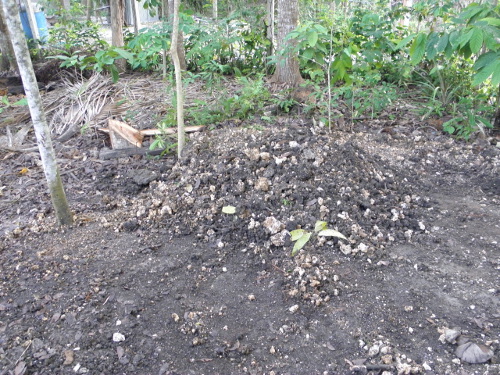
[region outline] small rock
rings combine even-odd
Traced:
[[[125,341],[125,336],[122,334],[117,332],[113,334],[113,339],[112,337],[113,342],[120,342]]]
[[[393,358],[392,355],[388,354],[381,356],[381,358],[382,362],[387,365],[389,365],[393,362]]]
[[[461,332],[460,330],[456,329],[445,329],[444,336],[445,341],[451,344],[452,344],[456,343],[456,339],[460,336]]]
[[[249,295],[248,296],[248,300],[250,301],[254,301],[256,299],[255,296],[256,295],[251,294]]]
[[[259,177],[256,183],[255,184],[255,188],[258,190],[265,191],[269,191],[270,185],[270,183],[268,179],[264,177]]]
[[[65,350],[64,353],[65,359],[63,363],[63,365],[70,365],[73,363],[74,359],[74,354],[73,350]]]
[[[369,348],[368,355],[371,357],[373,357],[379,354],[380,350],[380,349],[379,345],[375,344]]]
[[[129,175],[133,174],[132,175],[133,180],[137,185],[142,186],[148,185],[149,183],[157,178],[157,176],[156,172],[147,170],[148,169],[140,169],[133,171],[129,172]]]
[[[271,243],[275,246],[279,247],[280,246],[284,246],[286,242],[287,237],[289,236],[289,232],[286,230],[282,230],[282,231],[272,236],[271,237]]]
[[[315,160],[316,156],[314,152],[310,149],[304,149],[303,152],[303,154],[306,159],[307,160],[312,161],[310,160]]]
[[[290,307],[289,310],[291,313],[295,313],[297,310],[298,312],[299,306],[300,305],[294,305]]]
[[[275,234],[282,230],[284,227],[283,223],[275,218],[274,216],[269,216],[264,220],[263,225],[271,234]]]

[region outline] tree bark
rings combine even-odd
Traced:
[[[134,21],[134,32],[137,37],[138,33],[139,30],[142,26],[140,21],[139,4],[137,0],[132,0],[132,10]]]
[[[213,4],[212,3],[213,7],[213,19],[216,20],[218,19],[218,0],[212,0]]]
[[[278,17],[277,50],[282,51],[282,55],[278,56],[275,73],[271,80],[273,83],[285,84],[292,87],[297,86],[304,82],[300,74],[298,56],[294,48],[297,43],[293,40],[286,40],[286,36],[298,26],[298,0],[278,0]]]
[[[61,7],[66,11],[69,11],[70,9],[70,0],[60,0]]]
[[[177,129],[178,137],[178,142],[177,149],[178,158],[180,158],[184,147],[185,140],[184,117],[184,112],[183,108],[184,104],[184,100],[182,78],[182,72],[178,53],[179,35],[179,10],[180,0],[174,0],[173,3],[174,6],[173,11],[173,27],[171,45],[171,54],[175,69],[176,93],[176,112],[178,131]]]
[[[266,36],[270,42],[270,44],[268,50],[268,55],[270,56],[274,54],[275,34],[275,0],[267,0],[267,6],[266,29]]]
[[[177,55],[179,56],[179,60],[180,66],[183,71],[187,70],[187,65],[185,55],[185,50],[183,40],[183,32],[178,29],[180,28],[177,28],[178,32],[177,41],[178,39],[177,48]],[[169,2],[169,8],[168,13],[170,22],[173,22],[173,20],[175,9],[175,0],[168,0]]]
[[[122,30],[124,22],[124,0],[110,0],[111,23],[112,37],[112,45],[116,47],[123,47],[124,45],[123,30]],[[114,62],[120,72],[125,71],[126,67],[126,59],[119,59]]]
[[[15,58],[14,51],[12,45],[9,31],[6,24],[6,17],[4,16],[3,7],[0,7],[0,48],[1,54],[0,67],[0,71],[9,71],[10,69],[17,70],[17,64]]]
[[[57,164],[54,150],[52,144],[50,132],[42,106],[42,103],[25,36],[23,32],[18,14],[18,8],[15,0],[2,0],[3,7],[7,25],[12,37],[12,44],[19,68],[28,103],[39,150],[44,171],[56,216],[60,225],[69,225],[73,223],[73,216],[69,208]]]

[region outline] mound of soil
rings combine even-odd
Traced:
[[[0,374],[138,374],[232,374],[498,374],[499,316],[500,181],[498,177],[500,149],[481,141],[468,145],[420,129],[392,133],[373,131],[352,133],[330,132],[299,119],[279,119],[270,127],[228,127],[192,135],[181,160],[128,158],[110,161],[96,159],[98,140],[78,140],[79,146],[59,151],[68,195],[79,224],[64,230],[54,228],[50,206],[35,160],[32,175],[3,175],[2,230],[0,312]],[[300,228],[312,233],[311,240],[293,258],[290,232]],[[347,238],[321,237],[313,233],[317,221],[323,221]],[[26,155],[5,160],[13,170],[30,162]],[[464,345],[480,344],[474,360],[462,355]]]

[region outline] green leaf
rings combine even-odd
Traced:
[[[448,44],[449,40],[449,35],[447,34],[445,34],[441,36],[436,47],[437,52],[439,53],[443,52],[446,48]]]
[[[291,255],[294,256],[298,253],[297,252],[301,250],[307,243],[309,241],[312,234],[308,232],[307,232],[297,240],[292,250],[292,251]]]
[[[491,82],[492,86],[495,86],[493,87],[500,85],[500,61],[498,61],[492,75]]]
[[[487,22],[490,25],[500,27],[500,18],[491,17],[487,17],[480,20],[481,21]]]
[[[222,212],[226,214],[235,214],[236,212],[236,208],[233,206],[227,205],[229,206],[225,206],[222,208]]]
[[[315,46],[318,40],[318,35],[316,31],[311,31],[313,32],[308,33],[308,41],[310,46],[313,47]]]
[[[483,32],[482,30],[478,28],[474,28],[472,34],[472,35],[469,41],[470,49],[473,54],[477,53],[481,48],[483,44]]]
[[[498,59],[500,59],[500,53],[491,51],[481,55],[477,60],[473,66],[473,69],[477,71],[494,62]]]
[[[14,106],[23,106],[28,105],[28,103],[27,98],[23,98],[17,101],[12,104]]]
[[[290,232],[291,238],[292,241],[296,241],[300,238],[306,233],[308,233],[305,230],[301,229],[297,229]]]
[[[406,37],[402,40],[396,45],[395,50],[397,50],[401,49],[407,45],[407,44],[413,40],[416,35],[417,34],[410,34],[410,35]]]
[[[335,237],[347,240],[347,238],[341,233],[336,230],[332,229],[327,229],[320,231],[318,234],[318,236],[329,237]]]
[[[318,221],[315,223],[315,227],[314,231],[317,232],[319,232],[323,230],[327,229],[327,222],[323,221]]]
[[[490,64],[480,70],[474,75],[472,85],[475,86],[480,84],[486,80],[496,69],[500,64],[500,60],[498,62]]]
[[[116,48],[115,50],[117,53],[119,55],[124,58],[130,62],[132,62],[134,59],[134,55],[128,51],[125,50],[120,48]]]
[[[466,32],[463,32],[458,40],[458,46],[461,48],[468,44],[474,32],[474,29],[470,29]]]
[[[431,33],[430,33],[427,40],[426,53],[428,59],[433,60],[436,55],[438,52],[437,48],[437,44],[439,40],[439,36],[434,32],[433,32]]]
[[[421,33],[417,37],[413,42],[411,47],[410,48],[411,64],[416,65],[422,60],[425,53],[426,43],[427,37],[426,35]]]
[[[113,83],[116,83],[119,79],[119,73],[117,67],[113,64],[109,66],[110,73],[111,71],[112,79]]]

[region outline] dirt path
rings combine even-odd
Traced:
[[[393,135],[378,132],[330,133],[299,120],[289,123],[278,118],[276,125],[260,130],[248,128],[224,128],[193,136],[183,161],[130,159],[99,161],[90,150],[100,141],[89,139],[77,147],[60,151],[63,174],[79,225],[63,231],[52,228],[52,214],[35,156],[25,155],[7,158],[2,163],[11,170],[30,164],[30,175],[0,175],[3,195],[0,204],[2,239],[0,255],[0,374],[202,374],[411,374],[500,374],[498,359],[499,338],[500,192],[498,173],[500,149],[480,142],[469,145],[417,131]],[[289,257],[293,245],[288,232],[300,227],[312,231],[317,220],[323,220],[346,236],[347,240],[314,237],[296,257]],[[485,346],[484,355],[495,354],[484,363],[469,364],[456,356],[457,343],[445,341],[443,334],[453,335],[451,329],[461,330],[461,337]],[[222,207],[235,206],[235,215],[223,214]]]

